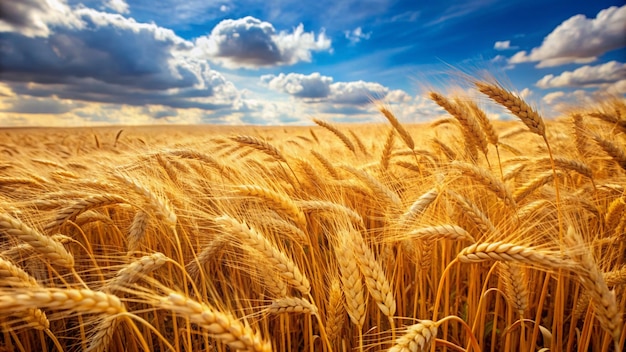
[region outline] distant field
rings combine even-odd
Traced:
[[[0,129],[0,351],[146,351],[380,351],[462,350],[477,351],[617,351],[625,348],[623,319],[626,306],[626,109],[620,100],[554,121],[544,121],[530,113],[508,122],[482,120],[477,106],[435,96],[431,97],[452,114],[430,124],[402,125],[388,113],[389,124],[351,125],[317,121],[314,127],[198,126]]]

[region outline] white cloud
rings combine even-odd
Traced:
[[[528,88],[524,88],[523,90],[519,92],[519,97],[523,99],[527,99],[531,97],[533,95],[533,91]]]
[[[349,40],[351,44],[355,44],[361,41],[362,40],[367,40],[371,37],[371,32],[365,33],[363,31],[361,27],[360,26],[351,31],[344,31],[345,38]]]
[[[291,95],[292,97],[303,99],[309,102],[321,102],[333,104],[363,106],[367,105],[374,99],[388,99],[394,102],[401,102],[406,101],[408,95],[401,90],[393,91],[387,87],[375,82],[356,81],[346,82],[337,82],[333,83],[333,77],[323,76],[316,72],[309,75],[298,74],[294,73],[274,75],[265,75],[261,77],[261,83],[273,90]]]
[[[230,8],[229,7],[225,5],[221,5],[220,7],[220,11],[222,12],[226,12],[230,10]]]
[[[222,21],[214,27],[210,35],[198,38],[195,42],[197,48],[196,52],[199,58],[207,58],[229,68],[256,68],[283,65],[291,65],[301,61],[310,62],[313,51],[328,51],[331,47],[331,40],[327,38],[323,31],[316,36],[314,32],[304,32],[304,26],[300,24],[290,32],[283,31],[277,32],[271,23],[262,21],[249,16],[235,20],[230,19]]]
[[[594,19],[587,18],[583,15],[576,15],[563,22],[544,38],[541,46],[532,49],[530,53],[522,50],[509,59],[511,63],[538,62],[537,67],[548,67],[557,66],[569,63],[576,63],[583,64],[592,62],[606,52],[626,46],[626,42],[624,34],[626,19],[626,5],[618,8],[614,6],[600,11]]]
[[[0,18],[0,32],[15,32],[27,37],[48,37],[52,32],[52,27],[57,26],[61,26],[69,28],[81,28],[83,24],[72,11],[65,0],[20,0],[16,1],[3,1],[1,6],[2,14]]]
[[[494,45],[494,49],[499,50],[507,50],[514,49],[514,47],[511,47],[510,44],[511,43],[510,40],[506,40],[508,41],[496,41]]]
[[[565,95],[565,93],[561,91],[557,91],[555,92],[549,93],[545,95],[542,99],[542,101],[549,105],[552,105],[555,101],[564,97]]]
[[[360,81],[344,82],[339,82],[331,84],[331,93],[329,99],[330,103],[353,105],[366,105],[373,99],[381,99],[387,96],[390,90],[386,87],[378,83],[372,82],[366,82],[359,80]]]
[[[569,87],[593,87],[615,82],[626,79],[626,64],[615,61],[611,61],[604,64],[593,66],[583,66],[573,71],[566,71],[557,76],[550,74],[545,76],[539,80],[536,84],[539,88]]]
[[[330,86],[333,81],[332,77],[324,76],[321,75],[317,72],[307,75],[292,73],[286,74],[281,73],[277,76],[273,75],[265,75],[261,77],[261,82],[267,85],[270,89],[291,95],[295,97],[302,98],[318,99],[328,97],[330,93]]]
[[[131,11],[129,11],[129,5],[124,1],[126,0],[109,0],[105,1],[104,6],[118,13],[123,14],[127,14]]]

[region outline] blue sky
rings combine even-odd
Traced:
[[[449,94],[474,95],[463,76],[481,77],[486,71],[535,105],[547,117],[558,116],[565,107],[589,102],[606,94],[626,95],[626,5],[621,1],[546,1],[524,0],[416,1],[370,0],[327,1],[195,0],[23,0],[1,3],[0,34],[0,126],[81,126],[111,124],[217,123],[222,124],[310,124],[313,117],[339,122],[383,122],[370,101],[373,97],[384,101],[403,122],[421,122],[441,116],[443,112],[425,97],[430,88]],[[504,118],[502,110],[488,108],[492,118]]]

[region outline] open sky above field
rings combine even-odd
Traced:
[[[432,88],[448,94],[454,85],[467,85],[460,72],[479,77],[487,71],[535,105],[547,117],[555,116],[567,104],[583,104],[600,93],[626,94],[626,6],[623,1],[471,0],[467,1],[325,0],[308,1],[224,0],[22,0],[0,2],[0,126],[78,126],[108,124],[218,123],[223,124],[310,124],[313,117],[339,122],[384,121],[369,101],[373,98],[382,99],[403,122],[422,122],[443,114],[423,93]],[[490,112],[494,118],[506,115],[496,108]]]

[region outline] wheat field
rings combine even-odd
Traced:
[[[369,125],[338,124],[314,118],[314,127],[199,126],[0,130],[0,351],[540,351],[622,351],[625,345],[624,314],[626,307],[626,103],[615,99],[548,121],[517,96],[498,85],[476,81],[479,100],[432,92],[428,96],[450,114],[429,124],[400,124],[390,108],[380,105],[382,123]],[[490,121],[483,110],[486,105],[504,107],[512,121]]]

